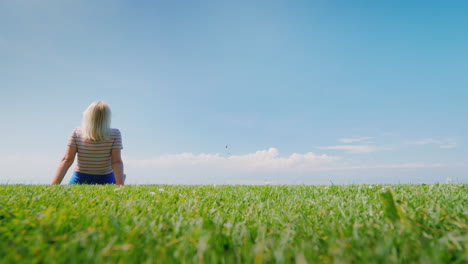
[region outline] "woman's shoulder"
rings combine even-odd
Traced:
[[[119,129],[115,128],[111,128],[111,135],[115,136],[116,135],[120,135],[121,133]]]
[[[79,125],[77,128],[76,126],[73,130],[73,134],[81,134],[81,128]]]

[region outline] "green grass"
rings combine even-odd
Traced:
[[[373,263],[468,263],[468,229],[468,184],[437,184],[427,185],[270,186],[127,186],[120,188],[113,186],[66,186],[0,185],[0,263],[7,263]]]

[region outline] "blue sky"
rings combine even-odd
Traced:
[[[106,100],[113,110],[113,126],[121,129],[125,148],[123,152],[130,183],[308,183],[312,184],[343,183],[424,183],[443,182],[448,178],[461,182],[468,182],[467,120],[468,104],[468,33],[468,4],[464,1],[156,1],[98,1],[19,0],[0,2],[0,67],[1,165],[4,171],[0,177],[0,182],[49,183],[64,150],[67,137],[80,122],[82,111],[94,100]]]

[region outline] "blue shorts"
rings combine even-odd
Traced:
[[[89,174],[78,172],[75,171],[73,174],[69,184],[116,184],[115,178],[113,172],[109,174],[103,175],[99,175]]]

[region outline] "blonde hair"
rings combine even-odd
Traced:
[[[110,126],[111,122],[111,111],[107,103],[100,101],[95,101],[83,112],[83,116],[81,128],[81,133],[83,138],[90,141],[96,141],[94,142],[104,141],[110,138],[111,130]]]

